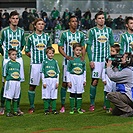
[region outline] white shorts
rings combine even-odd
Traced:
[[[46,83],[46,88],[43,88],[43,84],[42,87],[42,99],[57,99],[57,93],[58,89],[56,89],[57,78],[47,78],[45,79]]]
[[[20,95],[21,86],[20,85],[20,81],[16,81],[12,80],[13,81],[7,81],[5,82],[4,91],[3,97],[10,99],[14,99],[12,98],[17,99],[18,99]]]
[[[63,80],[63,82],[67,82],[67,73],[66,75],[67,69],[67,65],[63,65],[63,69],[62,67],[63,72],[62,76]]]
[[[84,82],[84,78],[83,74],[81,75],[70,74],[70,79],[72,86],[70,89],[69,86],[67,92],[75,93],[80,94],[84,92],[84,88],[83,84]]]
[[[106,85],[104,87],[104,91],[108,92],[112,92],[116,91],[116,83],[110,80],[107,74],[105,75]]]
[[[31,64],[30,67],[30,83],[31,85],[35,85],[39,86],[40,81],[41,77],[41,74],[42,64]]]
[[[25,81],[24,74],[24,70],[23,59],[21,58],[17,58],[16,61],[20,63],[20,75],[21,81],[19,82],[24,82]],[[11,59],[4,59],[3,62],[3,67],[4,69],[4,65]],[[4,78],[2,76],[2,82],[4,82]]]
[[[96,79],[102,78],[102,74],[103,70],[105,67],[105,62],[94,62],[95,66],[95,67],[92,71],[92,78],[98,78]]]

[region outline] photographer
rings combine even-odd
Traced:
[[[112,68],[112,62],[110,59],[107,63],[107,74],[110,79],[115,82],[116,82],[116,92],[112,92],[108,93],[107,97],[109,101],[113,103],[115,106],[115,107],[112,112],[113,115],[121,116],[126,117],[132,117],[133,115],[133,69],[132,65],[133,61],[133,57],[132,57],[131,53],[125,53],[121,59],[120,66],[121,64],[121,70],[118,70],[117,66],[115,72]]]

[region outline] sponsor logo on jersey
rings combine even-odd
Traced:
[[[10,75],[15,79],[18,79],[20,76],[18,72],[14,72]]]
[[[56,73],[54,70],[50,70],[47,72],[48,76],[53,77],[57,74]]]
[[[107,40],[108,40],[106,36],[99,36],[97,40],[98,42],[103,43],[107,42]]]
[[[76,74],[80,74],[82,71],[82,69],[78,67],[75,67],[73,70],[74,73]]]
[[[133,41],[132,43],[131,41],[129,45],[132,50],[133,48]]]
[[[10,41],[10,45],[13,47],[15,47],[19,45],[20,43],[18,40],[14,39]]]
[[[44,50],[46,46],[44,45],[46,44],[40,43],[36,45],[36,48],[40,51]]]
[[[76,41],[74,40],[70,42],[69,45],[73,47],[74,44],[79,42]]]

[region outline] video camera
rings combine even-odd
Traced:
[[[122,54],[119,54],[115,55],[113,60],[112,61],[112,65],[115,67],[119,66],[121,64],[122,60],[120,59],[124,56]]]
[[[106,59],[106,62],[108,62],[108,60],[112,60],[112,66],[115,67],[119,66],[121,64],[122,60],[120,59],[124,56],[121,54],[116,54],[118,55],[111,56],[111,58]]]

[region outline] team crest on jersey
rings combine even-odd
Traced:
[[[82,71],[82,69],[78,67],[75,67],[73,70],[75,74],[80,74]]]
[[[18,72],[13,72],[11,75],[14,79],[18,79],[20,75],[19,74]]]
[[[54,70],[50,70],[47,72],[48,76],[53,77],[57,74],[56,73]]]
[[[74,40],[69,43],[69,44],[72,48],[74,44],[79,42],[76,41]]]
[[[105,36],[99,36],[97,40],[98,42],[103,43],[107,42],[107,37]]]
[[[36,48],[40,51],[44,50],[46,46],[44,45],[46,44],[40,43],[36,45]]]
[[[20,43],[18,40],[14,39],[10,41],[10,45],[13,47],[15,47],[19,45]]]
[[[132,50],[133,48],[133,41],[132,43],[131,41],[129,45]]]

